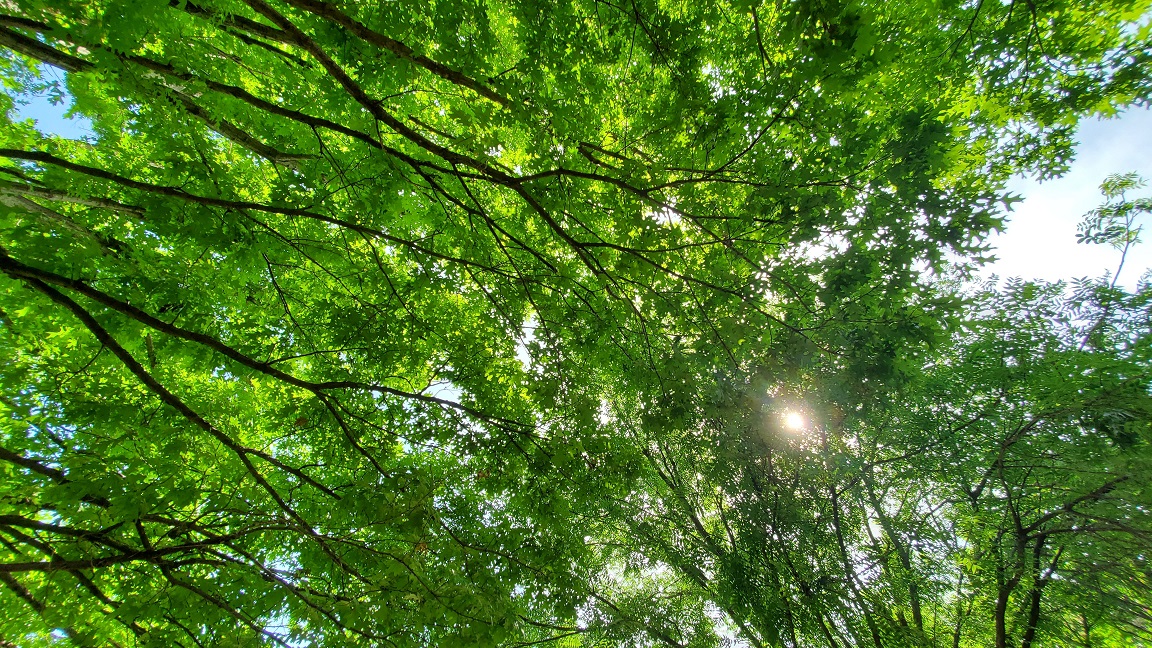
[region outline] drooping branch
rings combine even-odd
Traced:
[[[8,572],[0,568],[0,582],[35,611],[39,615],[43,616],[47,610],[47,606],[33,595],[27,588]],[[91,645],[84,636],[71,627],[62,629],[66,637],[82,646],[87,646]]]
[[[413,63],[452,83],[472,90],[478,94],[504,107],[509,107],[511,101],[478,81],[460,72],[416,52],[404,43],[373,30],[341,11],[331,3],[320,0],[285,0],[292,6],[307,11],[341,26],[363,40],[386,50],[398,57]]]
[[[101,169],[75,163],[47,153],[0,148],[0,156],[47,163],[137,190],[176,198],[197,204],[241,211],[253,211],[312,219],[402,246],[431,257],[455,263],[467,264],[495,274],[503,274],[499,269],[469,260],[443,254],[412,241],[391,235],[384,231],[326,215],[307,209],[279,206],[253,202],[215,198],[195,194],[178,187],[142,182]]]
[[[93,64],[78,57],[57,50],[37,40],[6,28],[0,27],[0,45],[68,72],[75,73],[87,72],[94,68]]]
[[[286,33],[290,34],[294,41],[320,63],[324,68],[357,103],[376,119],[421,148],[439,157],[450,164],[457,164],[482,172],[493,180],[507,182],[512,180],[511,176],[485,162],[451,150],[435,143],[409,127],[386,110],[379,101],[372,99],[352,77],[313,40],[306,35],[290,20],[262,0],[245,0],[246,4],[275,24]]]
[[[5,181],[0,181],[0,194],[29,197],[76,204],[88,207],[101,208],[123,213],[142,219],[145,213],[143,208],[133,205],[129,205],[105,198],[76,196],[60,191],[32,185]]]
[[[326,486],[317,482],[300,470],[286,465],[265,452],[243,446],[209,422],[161,384],[122,346],[112,336],[91,314],[76,302],[39,279],[30,277],[20,277],[25,283],[73,313],[97,339],[117,357],[149,390],[195,425],[205,431],[235,455],[253,478],[286,513],[303,524],[306,529],[312,529],[283,498],[249,459],[249,455],[257,456],[307,483],[338,500],[338,495]]]
[[[225,13],[185,0],[170,0],[170,6],[184,11],[192,15],[208,17],[227,27],[240,30],[267,40],[291,46],[293,42],[289,35],[276,28],[240,15]]]
[[[60,213],[36,202],[16,192],[5,191],[7,182],[0,185],[0,203],[37,216],[42,220],[53,225],[57,225],[81,238],[95,243],[111,253],[121,253],[126,247],[124,243],[113,238],[91,230]]]
[[[425,394],[404,391],[383,385],[350,380],[340,381],[310,382],[299,378],[245,354],[211,336],[181,328],[150,315],[141,309],[98,290],[81,281],[69,279],[46,271],[38,270],[17,261],[0,248],[0,269],[11,277],[39,283],[52,284],[75,291],[156,330],[176,338],[192,341],[212,349],[243,365],[291,385],[307,390],[317,395],[336,390],[354,389],[386,394],[456,410],[474,417],[479,420],[516,428],[521,426],[515,422],[488,415],[474,408],[449,400]],[[249,453],[254,452],[251,448],[244,450]],[[202,427],[209,424],[196,422]]]
[[[214,114],[178,88],[168,85],[165,89],[172,93],[178,103],[183,106],[186,112],[226,139],[276,164],[297,168],[301,161],[311,159],[311,155],[285,153],[266,144],[242,128],[225,119]],[[10,30],[0,28],[0,44],[26,55],[71,73],[91,72],[96,67],[86,60],[58,50],[36,40]],[[30,21],[41,33],[46,32],[51,28],[46,24]],[[126,60],[142,58],[119,55]]]

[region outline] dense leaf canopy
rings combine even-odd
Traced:
[[[1104,282],[966,292],[945,278],[985,252],[984,237],[1002,222],[1005,180],[1014,173],[1057,174],[1067,167],[1077,119],[1148,101],[1152,88],[1147,0],[689,2],[626,0],[329,3],[323,0],[7,0],[0,7],[3,120],[0,147],[0,638],[14,645],[553,646],[934,646],[1129,645],[1152,640],[1147,553],[1151,550],[1149,291],[1129,295]],[[45,135],[11,109],[26,96],[46,93],[70,102],[94,129],[84,141]],[[1131,242],[1132,223],[1102,210],[1084,236]]]

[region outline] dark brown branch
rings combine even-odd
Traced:
[[[156,564],[167,562],[160,559],[170,555],[195,551],[218,543],[216,541],[207,540],[201,542],[158,549],[133,551],[114,555],[97,557],[81,560],[59,560],[5,563],[0,563],[0,573],[40,572],[45,573],[64,571],[90,570],[109,566],[134,562],[145,562]]]
[[[275,24],[292,38],[300,47],[309,52],[357,103],[376,119],[418,146],[452,164],[458,164],[481,172],[498,182],[509,183],[514,181],[513,177],[487,163],[438,145],[408,126],[384,109],[380,102],[371,98],[319,45],[305,34],[288,19],[262,0],[245,0],[246,4]]]
[[[1109,481],[1092,491],[1067,502],[1060,508],[1043,515],[1032,523],[1022,529],[1023,534],[1028,535],[1039,529],[1045,524],[1058,516],[1068,513],[1075,512],[1075,507],[1086,502],[1098,501],[1112,491],[1120,484],[1128,480],[1130,476],[1121,476]]]
[[[61,202],[77,204],[88,207],[103,208],[132,215],[141,218],[144,214],[144,209],[134,205],[130,205],[103,198],[74,196],[61,191],[25,184],[4,181],[0,181],[0,194],[25,196]]]
[[[123,242],[91,230],[68,217],[58,212],[21,195],[5,192],[4,187],[0,185],[0,204],[5,204],[36,216],[52,225],[58,226],[104,248],[108,253],[117,254],[123,251],[126,247]]]
[[[315,155],[305,154],[295,154],[284,152],[266,144],[243,129],[225,119],[213,115],[182,92],[168,86],[180,104],[192,116],[204,123],[209,128],[230,141],[274,163],[294,169],[298,168],[301,161],[312,159]]]
[[[267,637],[284,648],[291,648],[293,647],[278,636],[254,621],[245,614],[214,595],[193,584],[176,577],[172,567],[165,565],[159,565],[161,571],[170,583],[195,594],[243,624],[256,633]]]
[[[192,116],[228,140],[276,164],[296,168],[300,162],[314,156],[302,154],[293,154],[280,151],[264,143],[243,129],[225,119],[213,115],[180,90],[169,85],[165,88],[173,93],[177,102]],[[58,50],[21,34],[0,28],[0,43],[31,57],[69,72],[76,73],[91,71],[94,67],[92,63]],[[52,29],[49,25],[28,20],[26,27],[35,28],[42,32]],[[116,54],[123,60],[148,60],[140,57],[133,57]]]
[[[192,341],[212,349],[241,364],[294,386],[319,394],[326,391],[342,389],[358,389],[383,393],[450,408],[469,414],[480,420],[517,426],[517,423],[490,416],[465,405],[433,396],[405,391],[381,385],[352,381],[311,382],[299,378],[249,356],[208,335],[184,329],[161,320],[130,304],[119,300],[82,282],[30,267],[15,260],[0,248],[0,270],[15,278],[55,285],[72,290],[161,332],[176,338]]]
[[[92,64],[75,56],[59,51],[32,38],[5,28],[0,28],[0,45],[68,72],[75,73],[88,71],[94,68]]]
[[[363,40],[388,51],[398,57],[413,63],[452,83],[472,90],[478,94],[506,108],[510,104],[510,100],[472,78],[460,72],[417,53],[404,43],[373,30],[346,14],[330,3],[319,0],[285,0],[289,5],[316,15],[341,26]]]
[[[325,486],[312,479],[298,469],[290,467],[264,452],[243,446],[218,429],[192,409],[155,379],[143,366],[100,325],[90,313],[74,301],[37,278],[23,278],[26,284],[73,313],[97,339],[103,345],[109,349],[146,387],[193,424],[202,429],[235,454],[259,486],[287,513],[311,532],[312,527],[291,507],[251,462],[248,455],[255,455],[335,498],[339,499],[338,495]]]
[[[262,38],[292,46],[293,42],[289,35],[271,26],[255,21],[243,16],[224,13],[183,0],[170,0],[170,6],[182,9],[192,15],[209,17],[225,26],[241,30]]]

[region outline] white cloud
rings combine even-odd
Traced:
[[[1120,260],[1119,252],[1105,245],[1089,245],[1076,243],[1076,226],[1086,212],[1098,206],[1103,200],[1098,188],[1101,181],[1110,174],[1134,171],[1152,182],[1152,109],[1131,109],[1117,118],[1109,120],[1094,119],[1083,123],[1078,134],[1077,158],[1066,176],[1043,183],[1018,177],[1008,185],[1011,191],[1024,197],[1024,201],[1016,205],[1005,232],[990,239],[999,261],[984,268],[982,274],[1053,281],[1085,277],[1099,277],[1114,272]],[[1146,222],[1145,242],[1130,251],[1118,284],[1132,289],[1142,274],[1152,266],[1152,223]]]

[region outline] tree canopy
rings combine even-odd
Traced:
[[[330,2],[324,0],[7,0],[0,8],[3,125],[0,152],[0,638],[12,645],[553,646],[1119,646],[1151,643],[1150,289],[1127,294],[1112,281],[974,289],[960,282],[1011,203],[1003,185],[1012,174],[1057,175],[1068,167],[1078,119],[1147,103],[1152,93],[1147,0],[680,2],[669,0]],[[1136,179],[1122,177],[1082,230],[1085,241],[1133,245]],[[80,141],[42,133],[12,110],[25,96],[49,93],[92,122],[93,135]]]

